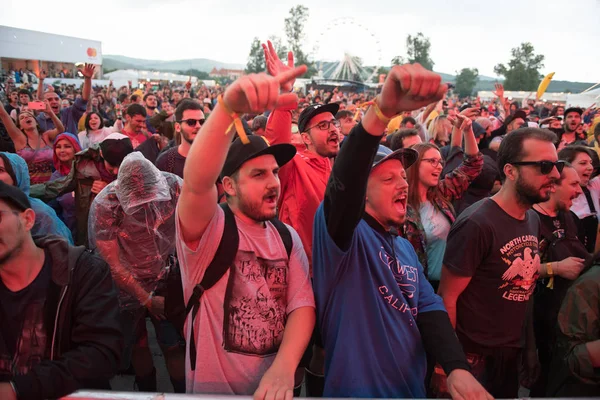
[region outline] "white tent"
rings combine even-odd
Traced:
[[[566,102],[567,106],[577,106],[586,108],[591,106],[595,103],[597,106],[600,105],[600,88],[598,88],[584,93],[574,94],[568,94]]]
[[[118,70],[110,73],[104,74],[104,78],[107,79],[113,80],[114,86],[117,87],[128,84],[128,81],[131,81],[133,87],[137,87],[140,83],[160,81],[169,81],[170,83],[177,82],[183,84],[189,80],[189,76],[174,74],[174,73],[154,71],[134,70]],[[192,76],[191,80],[193,85],[197,84],[198,79]]]

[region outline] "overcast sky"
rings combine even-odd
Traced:
[[[139,58],[171,60],[194,58],[207,58],[225,62],[245,64],[253,36],[265,40],[271,35],[284,36],[284,21],[293,5],[303,4],[309,8],[310,18],[306,25],[305,50],[315,51],[317,58],[342,59],[344,52],[361,57],[369,64],[376,64],[380,58],[383,65],[389,65],[392,57],[406,54],[405,41],[407,35],[421,31],[431,39],[431,55],[437,72],[454,73],[464,67],[477,67],[481,75],[495,76],[493,69],[498,62],[508,63],[511,49],[526,41],[533,43],[537,53],[545,55],[543,74],[556,71],[555,80],[600,82],[600,0],[504,0],[500,1],[470,0],[449,1],[435,0],[273,0],[104,0],[89,2],[66,0],[55,2],[36,0],[21,1],[3,0],[0,24],[15,27],[102,41],[102,54],[116,54]],[[352,23],[341,24],[342,18],[352,18]]]

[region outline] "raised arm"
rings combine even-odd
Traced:
[[[92,79],[94,75],[96,69],[95,65],[91,64],[85,64],[84,69],[79,71],[84,75],[84,83],[82,93],[82,98],[86,103],[90,98],[92,87]]]
[[[265,74],[245,76],[235,81],[225,92],[222,99],[225,107],[220,102],[215,108],[201,129],[191,148],[185,163],[183,188],[179,200],[177,211],[183,237],[188,247],[195,249],[215,212],[217,205],[217,190],[215,185],[224,164],[228,150],[232,140],[233,130],[227,131],[233,120],[226,108],[239,115],[246,113],[261,113],[268,109],[295,102],[297,98],[295,94],[279,94],[280,86],[301,75],[306,71],[306,67],[302,66],[283,73],[274,78]]]
[[[10,138],[13,142],[16,150],[22,149],[26,144],[26,137],[16,125],[13,119],[9,115],[6,111],[4,107],[0,106],[0,119],[6,128],[8,134]]]
[[[265,131],[265,136],[271,144],[291,143],[292,135],[291,127],[292,125],[292,111],[297,107],[296,103],[291,106],[275,108],[269,116]],[[276,76],[283,72],[288,71],[294,68],[294,57],[292,52],[288,52],[288,64],[286,65],[281,61],[271,41],[268,41],[267,44],[262,44],[268,73],[272,76]],[[286,93],[292,91],[294,80],[281,87],[282,92]]]
[[[38,80],[37,95],[38,100],[43,101],[44,99],[44,92],[43,88],[44,88],[43,82],[47,75],[46,71],[42,69],[40,72]]]
[[[346,140],[336,159],[327,186],[324,202],[324,214],[329,234],[339,248],[346,249],[349,245],[355,229],[363,215],[368,178],[376,152],[389,120],[396,115],[404,111],[411,111],[443,98],[447,90],[447,86],[441,84],[441,76],[426,70],[418,64],[393,67],[388,75],[381,92],[376,101],[382,115],[378,116],[373,105],[369,108],[361,123],[355,126]]]

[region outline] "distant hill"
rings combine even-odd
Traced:
[[[171,61],[151,60],[139,59],[116,55],[103,55],[103,69],[136,69],[174,72],[191,69],[196,69],[200,71],[209,72],[214,68],[239,69],[244,69],[245,65],[239,64],[225,63],[209,59],[203,59],[175,60]]]
[[[196,59],[166,61],[139,59],[117,55],[103,55],[103,68],[107,70],[124,69],[135,69],[150,70],[172,72],[184,71],[190,69],[196,69],[200,71],[209,72],[214,68],[239,69],[244,69],[245,65],[241,64],[225,63],[209,59],[200,58]],[[562,81],[552,81],[548,87],[547,92],[563,92],[578,93],[593,85],[593,83]],[[494,82],[502,82],[502,79],[480,75],[475,91],[487,91],[494,90]],[[439,72],[444,82],[455,82],[456,76],[451,74]],[[323,69],[326,71],[331,63],[323,62]]]

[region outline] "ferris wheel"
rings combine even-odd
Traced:
[[[325,79],[348,80],[364,82],[371,82],[382,63],[382,52],[379,38],[368,27],[351,17],[336,18],[328,23],[326,28],[318,35],[313,51],[314,57],[318,70],[318,77]]]

